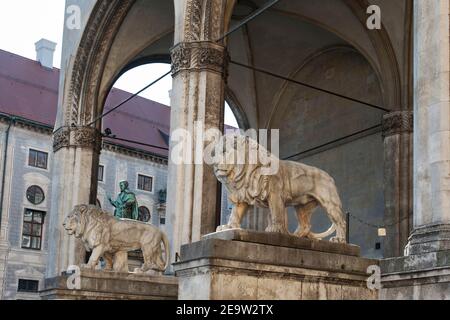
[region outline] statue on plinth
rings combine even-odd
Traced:
[[[128,273],[128,251],[142,250],[144,262],[141,268],[134,270],[137,273],[143,273],[162,274],[170,264],[169,243],[167,236],[159,229],[153,225],[139,221],[125,220],[115,217],[98,207],[93,205],[77,205],[64,221],[63,226],[69,235],[73,235],[81,240],[87,251],[91,251],[92,253],[87,264],[82,267],[95,269],[101,257],[105,262],[105,266],[104,270]]]
[[[287,227],[287,207],[291,206],[296,209],[299,226],[295,232],[295,236],[313,239],[322,239],[331,235],[336,231],[336,235],[330,240],[335,242],[346,243],[346,223],[342,209],[341,201],[333,178],[323,170],[297,162],[280,160],[250,137],[234,133],[224,135],[214,147],[211,156],[211,160],[215,176],[226,187],[230,201],[234,204],[228,223],[218,227],[216,231],[241,228],[241,221],[246,212],[249,205],[270,208],[270,224],[265,231],[289,234]],[[322,233],[312,233],[311,228],[311,217],[315,209],[320,206],[325,209],[332,224],[328,230]]]
[[[129,190],[129,185],[128,181],[121,181],[119,184],[120,188],[120,192],[116,200],[112,200],[108,195],[109,202],[115,207],[114,214],[115,217],[122,218],[137,220],[139,216],[137,199],[134,193]]]

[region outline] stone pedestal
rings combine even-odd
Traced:
[[[74,290],[68,289],[67,282],[69,275],[64,275],[52,278],[45,279],[44,288],[40,293],[42,300],[176,300],[178,289],[178,279],[170,276],[153,276],[137,274],[96,271],[82,269],[80,276],[80,290]]]
[[[381,261],[382,277],[382,288],[380,292],[380,298],[392,300],[394,299],[401,300],[407,299],[412,300],[450,300],[450,250],[442,251],[430,252],[383,260]]]
[[[283,299],[287,300],[344,299],[378,299],[378,291],[368,289],[366,282],[369,276],[367,270],[370,265],[378,265],[378,261],[359,257],[359,247],[351,245],[331,243],[326,241],[313,241],[292,236],[243,230],[229,230],[207,235],[200,241],[182,246],[180,261],[174,264],[174,270],[179,279],[179,299],[239,300],[243,299],[274,300]]]

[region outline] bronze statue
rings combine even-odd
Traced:
[[[109,202],[115,207],[114,216],[120,218],[124,218],[138,220],[138,205],[137,200],[135,194],[128,189],[129,185],[127,181],[121,181],[119,185],[121,191],[116,200],[112,200],[108,195]]]

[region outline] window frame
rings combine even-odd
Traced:
[[[34,293],[39,293],[39,289],[40,281],[35,279],[28,279],[20,278],[18,279],[17,288],[17,293],[26,293],[30,294],[31,293],[36,294]],[[36,284],[36,291],[32,290],[20,290],[20,286],[22,280],[23,281],[28,283],[32,283]]]
[[[99,164],[98,167],[97,182],[105,183],[105,165],[101,164]],[[99,178],[100,167],[102,167],[102,174],[101,181]]]
[[[33,205],[38,206],[42,204],[43,204],[46,199],[46,195],[44,189],[40,186],[36,184],[31,184],[33,185],[28,186],[25,192],[25,196],[28,202],[32,204]],[[37,203],[31,201],[28,197],[28,191],[34,187],[35,187],[41,190],[43,195],[42,201],[41,201]]]
[[[160,214],[159,217],[159,225],[166,225],[166,214]],[[164,219],[164,223],[161,222],[162,219]]]
[[[136,176],[136,189],[141,192],[144,192],[153,194],[154,192],[155,181],[155,177],[152,175],[145,174],[138,172]],[[151,191],[139,188],[139,178],[140,176],[148,178],[150,178],[152,182],[151,185]]]
[[[138,212],[140,216],[140,212],[139,212],[141,208],[145,208],[148,211],[149,215],[149,219],[147,221],[139,220],[140,221],[148,223],[151,223],[151,219],[152,215],[151,211],[147,206],[143,205],[142,205],[138,207]]]
[[[22,218],[21,239],[21,243],[20,245],[21,249],[38,251],[42,251],[43,240],[44,234],[44,230],[46,211],[32,209],[28,207],[24,209]],[[40,225],[41,228],[39,236],[33,235],[34,225]],[[39,238],[39,248],[33,248],[32,245],[32,241],[33,237],[35,238]],[[34,222],[34,214],[36,213],[40,213],[41,215],[41,223],[38,223]],[[30,246],[28,247],[24,246],[23,243],[23,238],[25,237],[29,237],[30,239]],[[32,212],[31,221],[25,221],[25,215],[27,211],[31,211]],[[25,223],[30,224],[31,224],[31,228],[29,233],[25,233],[24,230]]]
[[[38,148],[32,147],[28,147],[27,151],[28,151],[26,159],[26,163],[27,167],[40,170],[48,171],[49,170],[50,160],[50,156],[49,158],[50,152],[47,150],[43,150]],[[45,168],[37,166],[38,165],[32,165],[30,164],[30,160],[31,152],[36,152],[37,154],[42,153],[46,155],[46,166]],[[37,159],[36,157],[36,161],[37,163]]]

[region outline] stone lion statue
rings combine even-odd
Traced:
[[[135,272],[154,272],[161,273],[166,270],[169,264],[169,244],[167,236],[155,226],[138,221],[126,219],[120,219],[115,217],[96,206],[90,205],[77,205],[65,219],[63,226],[69,235],[73,235],[77,238],[81,239],[87,251],[92,251],[89,261],[84,267],[94,269],[102,256],[106,264],[105,270],[113,270],[119,272],[128,272],[128,252],[140,249],[143,253],[144,263],[140,269],[135,270]],[[161,243],[163,244],[165,253],[163,260]]]
[[[331,241],[344,243],[346,239],[346,224],[339,195],[333,179],[330,175],[320,169],[296,162],[280,160],[251,138],[235,133],[224,135],[212,150],[212,164],[215,176],[222,182],[227,189],[230,201],[234,204],[228,223],[218,227],[217,231],[241,227],[241,221],[246,212],[249,205],[253,205],[270,208],[270,223],[265,231],[270,232],[289,233],[287,229],[287,207],[291,206],[295,208],[299,225],[294,234],[299,237],[306,237],[312,239],[321,239],[331,235],[336,231],[335,237],[331,238]],[[325,209],[332,224],[328,231],[318,234],[311,231],[311,217],[315,209],[320,206]],[[268,160],[263,166],[258,155],[257,161],[250,162],[249,150],[257,150],[260,155],[265,155]],[[277,163],[278,167],[275,173],[266,173],[269,160],[271,164]],[[244,161],[238,162],[239,154]]]

